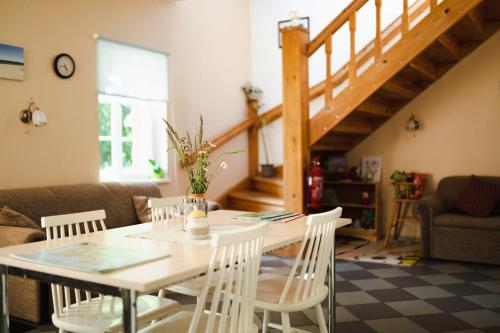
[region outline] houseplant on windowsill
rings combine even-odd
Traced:
[[[177,153],[181,164],[184,168],[187,175],[189,185],[186,192],[186,196],[189,194],[192,198],[205,199],[209,186],[221,170],[227,169],[228,165],[225,158],[238,153],[241,151],[226,152],[219,155],[212,161],[209,158],[210,153],[217,147],[203,138],[204,133],[203,128],[203,117],[200,115],[199,125],[195,125],[196,131],[193,139],[188,131],[185,136],[180,135],[168,121],[165,121],[167,128],[167,132],[171,146],[169,150],[172,149]]]

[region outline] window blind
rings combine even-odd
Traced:
[[[168,98],[167,65],[167,54],[160,52],[103,39],[97,39],[97,83],[98,93],[102,94],[134,98],[144,100],[166,102]]]

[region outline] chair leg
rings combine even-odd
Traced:
[[[292,333],[292,331],[290,323],[289,313],[285,312],[283,312],[281,313],[283,332],[286,333]]]
[[[315,306],[316,315],[318,323],[319,328],[321,333],[326,333],[328,332],[321,304],[319,304]]]
[[[263,316],[262,329],[262,333],[267,333],[268,326],[269,322],[269,312],[268,310],[264,310]]]

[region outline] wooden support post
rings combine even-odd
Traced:
[[[406,36],[407,33],[409,29],[409,24],[408,5],[408,0],[403,0],[403,5],[402,24],[402,36]]]
[[[256,121],[248,130],[248,166],[249,176],[252,177],[257,176],[259,168],[259,139],[258,134],[259,129],[259,125]],[[257,117],[258,101],[252,100],[247,100],[247,112],[248,118]]]
[[[326,65],[326,69],[325,92],[325,106],[327,107],[331,107],[332,103],[333,86],[331,69],[331,65],[332,43],[332,36],[330,36],[326,39],[325,43]]]
[[[376,12],[376,29],[375,50],[375,60],[379,60],[381,56],[382,52],[382,47],[381,26],[381,12],[382,0],[375,0]]]
[[[350,40],[350,54],[349,75],[349,82],[352,83],[356,77],[356,59],[355,42],[356,20],[356,14],[355,12],[350,16],[349,20]]]
[[[429,0],[430,4],[430,8],[431,12],[435,10],[437,6],[437,0]]]
[[[308,65],[307,47],[308,43],[308,31],[301,26],[282,29],[283,106],[284,158],[283,168],[284,184],[284,195],[285,211],[304,212],[304,206],[305,172],[308,159],[309,117],[309,98]]]

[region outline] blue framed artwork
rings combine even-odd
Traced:
[[[24,49],[19,47],[4,44],[0,44],[0,78],[15,80],[24,80]]]

